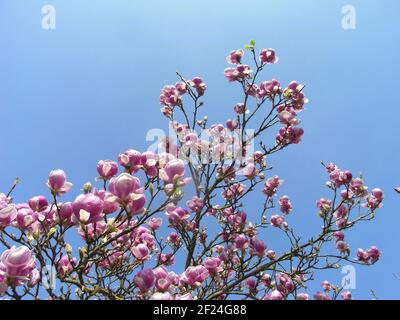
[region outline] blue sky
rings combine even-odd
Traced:
[[[0,190],[7,191],[16,175],[23,180],[14,194],[16,200],[21,202],[36,194],[47,194],[45,183],[49,170],[56,168],[64,169],[75,186],[71,196],[78,194],[81,185],[96,175],[95,165],[99,159],[116,158],[118,153],[130,147],[144,151],[149,144],[144,138],[150,128],[167,128],[167,123],[159,112],[158,96],[162,85],[175,82],[176,69],[188,77],[200,75],[208,85],[205,111],[213,122],[220,122],[232,116],[231,109],[238,99],[237,90],[225,81],[222,71],[226,66],[225,57],[230,50],[243,46],[253,37],[259,46],[275,48],[281,60],[264,74],[265,79],[278,78],[283,84],[295,79],[305,83],[310,102],[301,116],[305,134],[302,144],[290,148],[271,159],[274,171],[286,181],[281,192],[290,196],[295,208],[288,221],[306,233],[319,230],[320,222],[316,215],[315,200],[329,193],[324,187],[326,175],[319,161],[335,161],[341,168],[362,172],[369,188],[380,186],[386,194],[384,208],[378,212],[375,221],[360,226],[346,236],[353,249],[377,244],[383,252],[382,261],[371,268],[357,267],[357,289],[353,291],[356,298],[370,298],[371,288],[379,298],[399,298],[400,281],[393,275],[400,272],[398,253],[400,217],[398,212],[400,196],[393,192],[393,187],[400,184],[398,138],[400,113],[397,100],[399,81],[399,2],[395,0],[377,1],[260,0],[232,1],[124,1],[58,0],[40,1],[0,0]],[[54,5],[57,13],[56,30],[42,30],[41,25],[41,9],[44,4]],[[357,15],[356,30],[345,30],[341,27],[342,7],[347,4],[354,5]],[[329,279],[340,283],[341,271],[325,273]],[[265,239],[270,246],[278,245],[274,239]],[[248,213],[257,208],[248,207]]]

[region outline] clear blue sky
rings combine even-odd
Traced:
[[[113,158],[127,147],[146,150],[145,134],[151,128],[166,128],[167,124],[159,112],[158,95],[163,84],[175,82],[175,71],[179,70],[188,77],[198,75],[203,77],[209,88],[206,95],[207,115],[217,123],[231,116],[231,108],[237,99],[234,88],[222,78],[227,53],[254,38],[260,46],[274,47],[281,60],[265,74],[265,79],[278,78],[284,83],[296,79],[308,85],[306,91],[310,101],[302,117],[305,136],[302,144],[288,149],[271,160],[275,171],[286,181],[281,192],[290,195],[295,208],[288,221],[307,233],[320,227],[320,220],[316,217],[315,200],[328,194],[324,187],[326,176],[319,161],[333,161],[343,168],[363,173],[370,188],[380,186],[386,193],[384,208],[378,212],[374,222],[361,226],[346,236],[354,249],[377,244],[383,252],[382,261],[371,268],[357,267],[357,289],[353,291],[355,298],[371,298],[369,291],[373,289],[379,298],[399,298],[400,281],[393,275],[400,272],[398,247],[400,238],[399,196],[393,192],[393,187],[400,184],[400,151],[398,145],[400,109],[398,105],[400,40],[399,1],[321,0],[171,1],[52,0],[46,1],[0,0],[0,190],[7,191],[16,175],[23,181],[14,194],[16,201],[21,202],[36,194],[47,194],[45,183],[49,170],[62,167],[75,185],[71,196],[76,196],[82,184],[96,176],[95,165],[99,159]],[[57,30],[47,31],[41,28],[41,7],[46,4],[54,5],[57,11]],[[357,9],[357,30],[343,30],[341,26],[341,8],[348,3]],[[332,280],[340,283],[341,271],[325,273]],[[277,240],[265,239],[271,247]]]

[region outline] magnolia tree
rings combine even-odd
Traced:
[[[206,85],[199,76],[189,80],[178,74],[178,83],[162,87],[160,99],[162,114],[172,123],[173,133],[161,141],[162,152],[127,150],[119,155],[117,161],[102,160],[97,163],[97,187],[87,182],[78,196],[71,203],[67,200],[72,186],[62,169],[51,171],[48,178],[49,196],[35,195],[25,203],[14,203],[11,197],[15,184],[8,194],[0,194],[0,239],[3,249],[0,265],[0,294],[7,299],[118,299],[161,300],[258,299],[271,300],[294,299],[352,299],[351,293],[324,280],[320,291],[307,293],[307,286],[318,270],[338,268],[341,262],[368,265],[375,264],[381,253],[375,246],[353,252],[346,242],[345,233],[362,221],[372,220],[383,199],[382,191],[376,188],[369,192],[362,179],[332,163],[323,164],[329,180],[326,184],[332,197],[318,199],[315,204],[322,227],[314,232],[312,237],[302,239],[290,223],[292,204],[289,197],[278,193],[282,180],[271,172],[269,165],[272,155],[291,145],[300,143],[304,132],[298,118],[307,100],[304,94],[304,85],[294,81],[283,87],[278,80],[259,81],[262,71],[279,60],[273,49],[256,50],[253,40],[246,48],[252,65],[243,64],[244,50],[233,50],[226,59],[231,66],[224,71],[225,78],[242,93],[242,100],[232,107],[231,118],[224,124],[210,124],[206,116],[201,116]],[[264,240],[274,227],[279,230],[284,248],[268,247]],[[252,192],[251,214],[246,214],[246,200]],[[265,140],[267,131],[272,133],[275,139]]]

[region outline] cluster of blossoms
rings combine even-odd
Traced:
[[[242,63],[245,53],[242,49],[231,51],[226,61],[234,65],[224,71],[226,79],[239,84],[244,98],[234,106],[234,117],[225,123],[208,125],[208,118],[198,116],[207,85],[198,77],[187,80],[180,76],[180,82],[163,87],[160,97],[163,115],[172,120],[173,135],[160,142],[161,152],[127,150],[112,160],[98,161],[96,185],[85,183],[81,192],[69,201],[63,200],[75,190],[61,169],[50,171],[47,183],[50,196],[36,195],[24,203],[14,203],[10,193],[0,195],[0,241],[4,247],[0,260],[0,294],[13,298],[42,298],[37,295],[43,279],[42,267],[52,264],[56,271],[57,290],[46,286],[43,291],[52,299],[108,299],[173,300],[247,298],[265,300],[310,299],[305,289],[317,270],[333,268],[340,261],[369,265],[377,261],[382,253],[374,246],[367,250],[359,249],[352,258],[350,246],[345,240],[345,231],[360,222],[373,219],[376,210],[382,206],[383,192],[377,188],[369,192],[362,179],[331,164],[325,166],[329,176],[328,188],[334,192],[332,198],[317,200],[317,207],[324,226],[314,238],[301,239],[289,223],[294,208],[288,195],[277,196],[283,181],[276,175],[268,174],[271,155],[291,144],[300,143],[303,133],[298,116],[307,101],[303,92],[304,86],[294,81],[284,88],[277,79],[257,82],[257,77],[263,69],[276,63],[278,59],[274,49],[263,49],[256,54],[253,43],[247,48],[253,56],[254,68]],[[341,298],[348,301],[353,295],[326,281],[322,285],[323,290],[310,296],[318,300]],[[271,229],[288,239],[287,248],[272,248],[265,235]],[[275,125],[283,125],[271,146],[263,141],[263,133]],[[249,194],[254,192],[263,200],[246,210]],[[74,246],[68,242],[73,229],[75,233]],[[247,131],[250,121],[255,129],[251,135]],[[186,99],[193,103],[193,109],[188,110]],[[253,150],[254,142],[259,142],[260,150]],[[362,214],[350,215],[356,207]],[[337,249],[329,246],[334,241]],[[207,134],[197,133],[198,128]]]

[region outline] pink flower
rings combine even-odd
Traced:
[[[190,208],[189,209],[193,211],[194,212],[196,212],[200,210],[204,207],[204,203],[203,199],[202,199],[198,197],[195,197],[188,201],[187,201],[186,205]]]
[[[162,224],[162,219],[160,218],[153,218],[147,223],[150,228],[150,229],[154,231],[159,229]]]
[[[241,62],[241,60],[244,55],[244,51],[242,49],[239,49],[231,51],[229,55],[227,56],[226,61],[231,64],[240,64]]]
[[[139,271],[135,277],[134,278],[134,282],[140,290],[142,293],[146,292],[152,288],[154,286],[156,278],[152,270],[150,269],[144,269],[140,271]]]
[[[317,300],[330,300],[329,295],[328,297],[325,293],[317,292],[314,295],[314,299]]]
[[[244,234],[239,234],[241,235],[237,235],[234,239],[234,244],[237,249],[242,250],[247,247],[248,243],[248,239],[247,238]]]
[[[139,214],[143,213],[146,200],[143,191],[143,189],[137,189],[135,193],[131,193],[128,201],[126,207],[127,212],[132,215]]]
[[[255,294],[257,293],[257,282],[256,278],[247,278],[245,281],[245,287],[249,289],[250,293]]]
[[[336,239],[336,241],[343,241],[345,237],[343,232],[339,231],[335,231],[333,234],[333,235]]]
[[[283,295],[280,291],[276,290],[272,291],[271,293],[264,296],[263,300],[284,300],[284,296]]]
[[[241,114],[245,113],[246,109],[244,104],[242,103],[237,103],[234,107],[234,109],[235,113],[240,114]]]
[[[206,85],[201,78],[197,77],[195,77],[189,82],[191,86],[195,88],[198,94],[198,96],[202,96],[206,90]]]
[[[298,293],[296,296],[296,300],[309,300],[309,295],[306,293]]]
[[[337,187],[339,187],[343,185],[344,184],[348,184],[351,182],[352,178],[352,174],[349,170],[343,171],[342,171],[338,168],[330,172],[330,179],[334,184]]]
[[[323,213],[327,213],[331,208],[332,203],[331,200],[326,200],[328,199],[320,198],[316,203],[317,208],[323,212]]]
[[[84,223],[93,223],[98,221],[102,219],[103,215],[103,202],[99,197],[92,193],[87,194],[82,194],[78,196],[75,200],[72,205],[74,210],[74,214],[77,220]]]
[[[272,226],[279,228],[283,226],[285,221],[283,217],[279,215],[272,215],[270,221]]]
[[[181,181],[184,176],[185,172],[185,165],[183,161],[179,159],[174,159],[166,163],[164,168],[160,170],[160,176],[161,178],[165,183],[172,184],[176,181]]]
[[[102,179],[107,180],[111,178],[117,174],[118,170],[118,165],[116,162],[109,160],[100,160],[97,165],[97,170],[99,174]]]
[[[118,210],[120,207],[120,205],[118,201],[120,199],[111,193],[104,190],[95,190],[94,193],[97,196],[103,201],[103,210],[104,214],[109,214],[113,213]]]
[[[231,131],[233,131],[237,128],[238,128],[239,123],[238,122],[238,121],[230,119],[228,120],[227,120],[226,124],[227,128]]]
[[[291,81],[288,87],[284,89],[283,94],[285,98],[289,101],[291,105],[294,109],[299,111],[303,109],[304,105],[304,104],[308,102],[308,99],[304,96],[303,92],[304,86],[295,81]]]
[[[67,183],[67,178],[65,172],[59,169],[50,172],[47,184],[53,194],[58,195],[62,195],[69,191],[72,187],[72,183],[68,182]]]
[[[125,167],[126,170],[130,173],[134,173],[138,171],[141,166],[144,162],[144,158],[140,152],[132,149],[130,149],[122,153],[118,156],[118,161],[121,166]]]
[[[173,225],[175,225],[183,222],[189,218],[190,216],[189,212],[185,209],[181,207],[169,206],[167,208],[166,214],[170,223]]]
[[[379,260],[381,253],[377,247],[376,246],[372,246],[366,251],[365,251],[362,249],[358,249],[357,254],[357,260],[358,260],[366,264],[372,264]]]
[[[218,257],[209,257],[204,260],[204,265],[210,274],[214,275],[219,272],[222,271],[222,267],[220,267],[222,262]]]
[[[18,248],[14,246],[9,249],[3,252],[0,259],[0,275],[1,275],[7,278],[8,283],[11,283],[15,285],[21,285],[26,282],[29,278],[32,272],[35,268],[35,259],[30,250],[26,246],[22,246],[18,247]]]
[[[278,188],[283,182],[284,181],[280,180],[278,176],[273,176],[265,181],[263,190],[262,190],[264,194],[270,197],[274,196],[276,193]]]
[[[239,64],[236,68],[227,68],[224,70],[224,74],[227,79],[232,82],[233,81],[237,81],[242,80],[249,77],[252,71],[248,65],[243,65]]]
[[[278,134],[276,138],[276,142],[279,144],[286,145],[293,144],[297,144],[301,142],[301,139],[304,134],[304,130],[302,128],[290,126],[288,126],[280,129]]]
[[[239,183],[235,183],[224,190],[221,195],[224,199],[228,200],[232,200],[236,198],[241,196],[245,192],[246,186],[243,184]]]
[[[129,200],[129,196],[130,194],[135,192],[136,191],[140,188],[140,181],[137,177],[133,177],[133,176],[127,173],[123,173],[118,176],[111,179],[109,187],[109,191],[118,198],[123,201]]]
[[[259,56],[261,62],[267,64],[272,64],[277,63],[279,59],[277,57],[274,49],[268,48],[270,49],[262,49]]]
[[[191,286],[196,287],[200,286],[208,277],[209,273],[208,271],[204,266],[200,265],[198,266],[194,266],[188,267],[182,276],[182,281],[186,283]]]
[[[59,215],[62,221],[69,223],[72,221],[71,219],[73,215],[74,211],[73,205],[71,202],[68,202],[61,204],[60,208]]]
[[[262,82],[259,87],[257,87],[254,93],[258,99],[261,99],[268,98],[272,100],[276,96],[282,93],[282,89],[279,81],[275,79],[270,80]]]
[[[374,210],[381,207],[382,206],[381,203],[383,199],[383,193],[381,189],[377,188],[376,188],[371,191],[371,195],[367,198],[367,202],[368,203],[364,204],[364,207]]]
[[[265,256],[265,252],[267,248],[267,247],[263,241],[259,239],[258,239],[254,236],[250,241],[251,254],[259,257],[260,258],[264,257]]]
[[[341,296],[343,300],[352,300],[352,293],[349,291],[345,291],[341,293]]]
[[[32,210],[37,212],[40,211],[44,209],[48,206],[48,202],[45,196],[37,196],[32,198],[27,202]]]
[[[20,205],[17,205],[17,212],[16,221],[19,228],[24,229],[25,229],[32,226],[32,225],[38,221],[38,213],[34,212],[28,205],[24,204]]]
[[[138,260],[143,261],[150,259],[148,247],[144,244],[139,244],[131,249],[132,253]]]
[[[158,160],[158,156],[154,153],[150,151],[147,151],[142,154],[143,158],[144,156],[143,167],[146,173],[149,177],[153,177],[157,176],[158,172],[158,165],[157,167]]]
[[[1,209],[0,210],[0,228],[4,228],[8,226],[16,219],[18,211],[14,205],[8,205],[8,206]]]
[[[58,261],[57,266],[57,270],[58,274],[62,277],[68,276],[73,270],[77,262],[75,258],[71,259],[66,255],[65,255]]]
[[[336,247],[339,252],[344,253],[348,253],[349,248],[348,247],[347,243],[341,240],[340,240],[336,242]]]
[[[242,169],[242,173],[246,178],[250,179],[254,179],[255,178],[257,174],[257,170],[255,165],[253,163],[249,163]]]
[[[175,86],[171,85],[164,86],[162,89],[159,100],[161,104],[165,106],[172,107],[179,105],[180,105],[181,101],[181,96],[187,92],[187,87],[185,83],[177,83]]]
[[[282,196],[279,201],[280,207],[280,211],[286,215],[290,213],[292,209],[292,205],[290,200],[288,196],[284,195],[286,196]]]

